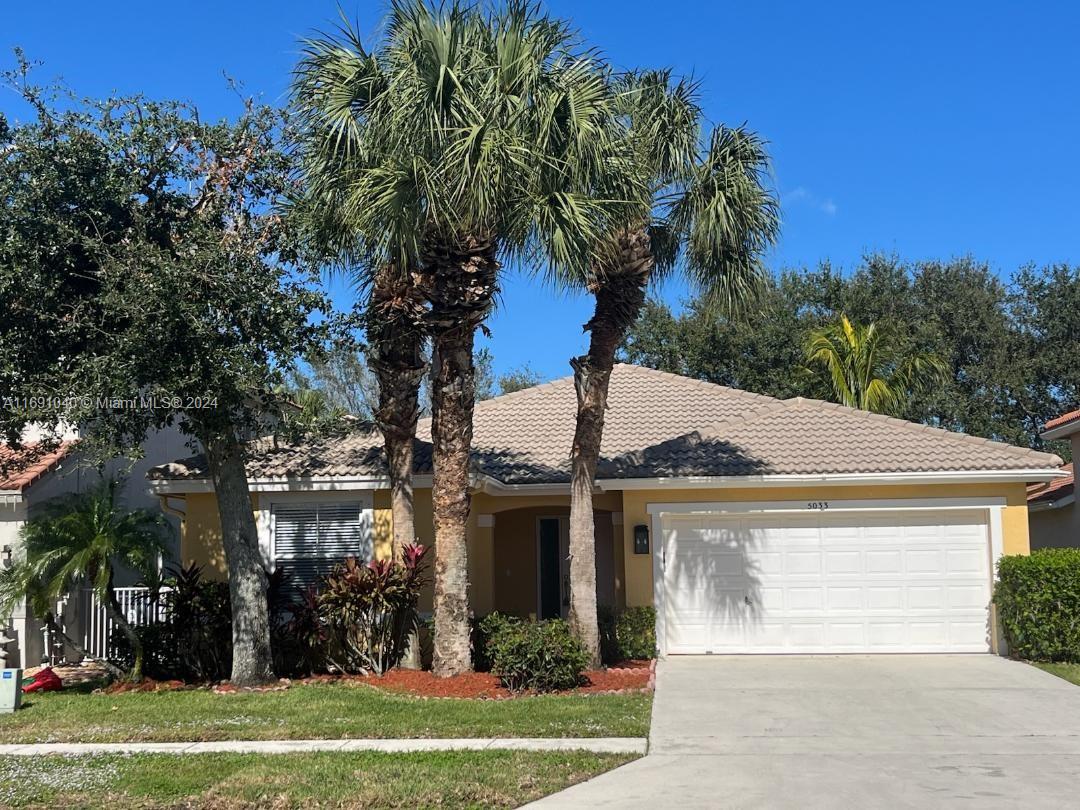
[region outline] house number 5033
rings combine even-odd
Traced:
[[[829,502],[825,501],[812,501],[807,503],[807,507],[812,510],[823,511],[829,509]]]

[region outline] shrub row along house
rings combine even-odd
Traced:
[[[660,654],[724,653],[1003,652],[990,603],[995,564],[1001,556],[1029,552],[1027,484],[1060,478],[1061,458],[810,399],[779,400],[630,365],[615,366],[594,501],[598,603],[611,607],[655,605]],[[471,511],[468,525],[470,606],[475,615],[499,612],[539,618],[563,617],[568,610],[569,449],[574,435],[576,400],[572,377],[478,403],[471,459]],[[247,463],[262,552],[268,568],[287,567],[301,581],[311,581],[345,557],[386,558],[391,552],[391,513],[382,438],[376,431],[361,430],[336,438],[254,446]],[[151,489],[183,516],[181,556],[218,578],[227,576],[213,489],[204,457],[194,457],[151,469]],[[430,422],[421,420],[415,443],[416,527],[421,543],[432,544]]]

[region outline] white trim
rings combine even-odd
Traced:
[[[710,514],[715,515],[762,515],[791,513],[814,514],[839,512],[854,513],[887,511],[898,512],[941,511],[985,511],[987,517],[988,537],[988,553],[990,557],[990,590],[992,594],[996,577],[997,563],[1003,554],[1004,536],[1002,516],[1007,499],[999,497],[979,498],[872,499],[831,501],[823,498],[812,501],[701,502],[667,503],[647,503],[646,510],[651,517],[652,542],[651,549],[653,576],[653,603],[656,615],[656,634],[659,657],[667,656],[666,629],[666,600],[664,572],[668,540],[663,531],[663,516],[668,515]],[[999,637],[996,648],[1000,654],[1004,654],[1003,642]]]
[[[369,490],[388,489],[391,483],[387,477],[374,476],[370,477],[308,477],[286,478],[257,478],[249,479],[249,489],[253,492],[308,492]],[[153,479],[148,482],[150,490],[155,495],[202,493],[210,493],[215,491],[211,479]],[[417,488],[427,488],[431,486],[431,475],[413,476],[413,485]]]
[[[658,656],[662,658],[666,656],[667,645],[666,634],[666,590],[664,576],[664,566],[666,562],[666,539],[663,534],[662,523],[662,513],[652,514],[651,527],[652,534],[651,543],[651,551],[653,574],[653,603],[656,620],[655,630]]]
[[[786,487],[805,485],[834,486],[871,484],[1022,483],[1046,482],[1066,476],[1060,469],[1038,469],[938,472],[716,476],[659,477],[597,480],[594,492],[652,489],[688,489]],[[261,478],[249,479],[251,492],[342,491],[361,489],[387,489],[391,484],[386,476],[325,477]],[[469,484],[487,494],[513,496],[546,495],[567,495],[570,491],[570,483],[548,484],[505,484],[487,475],[473,475]],[[148,482],[150,491],[157,495],[214,492],[210,478],[194,479],[153,479]],[[429,488],[432,484],[432,475],[418,475],[413,477],[414,488]]]
[[[821,498],[807,501],[702,502],[652,503],[647,504],[647,512],[652,515],[665,514],[730,514],[793,512],[811,513],[845,511],[900,511],[958,509],[975,509],[1005,506],[1007,499],[1000,497],[979,498],[876,499],[842,500],[830,500]]]
[[[1075,418],[1067,422],[1045,431],[1040,434],[1040,438],[1047,440],[1052,440],[1069,437],[1076,433],[1080,432],[1080,418]]]
[[[597,485],[602,491],[668,488],[696,489],[746,487],[786,487],[802,485],[829,486],[872,484],[966,483],[1033,482],[1048,481],[1065,476],[1059,469],[1026,469],[1018,470],[940,472],[789,475],[736,476],[696,476],[598,480]]]
[[[484,493],[492,495],[509,496],[554,495],[568,495],[570,491],[570,482],[553,484],[505,484],[489,476],[479,476],[477,480],[480,488]],[[601,491],[594,488],[594,492]]]

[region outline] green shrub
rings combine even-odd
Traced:
[[[1028,659],[1042,661],[1080,661],[1080,549],[1044,549],[1027,556],[1009,556],[1001,558],[998,567],[999,581],[995,590],[994,600],[1001,625],[1012,655]]]
[[[627,608],[617,618],[615,624],[615,642],[619,660],[638,659],[650,659],[656,656],[656,641],[655,630],[656,616],[655,609],[649,606]]]
[[[474,669],[479,672],[488,672],[492,670],[493,663],[491,646],[493,638],[508,629],[519,625],[524,621],[518,617],[495,612],[472,620],[472,645]]]
[[[537,623],[533,622],[512,621],[496,626],[488,641],[488,649],[492,664],[492,672],[497,675],[504,686],[511,691],[533,690],[543,692],[574,688],[583,682],[583,674],[588,662],[588,656],[582,644],[572,635],[568,624],[559,618]]]

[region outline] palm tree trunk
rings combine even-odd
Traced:
[[[375,419],[383,436],[390,484],[394,557],[399,557],[402,546],[416,541],[412,476],[414,467],[414,446],[419,410],[419,390],[424,368],[423,353],[424,331],[422,321],[424,305],[410,275],[396,273],[393,267],[385,267],[376,277],[367,317],[368,340],[373,349],[372,367],[377,378],[379,391]],[[402,666],[420,669],[419,638],[412,632]]]
[[[368,340],[373,349],[372,367],[378,380],[379,394],[375,417],[384,439],[390,482],[394,551],[416,540],[412,483],[414,443],[419,412],[419,390],[424,368],[422,352],[424,336],[422,321],[424,306],[411,277],[387,267],[376,276],[366,321]]]
[[[224,550],[228,569],[232,617],[233,653],[231,682],[239,686],[261,685],[274,680],[270,640],[267,594],[268,579],[259,548],[257,532],[240,441],[230,436],[218,436],[203,442],[217,498]]]
[[[490,310],[495,295],[498,268],[493,241],[489,239],[466,239],[461,243],[436,245],[426,263],[425,291],[432,307],[429,315],[434,341],[432,377],[433,505],[435,536],[434,596],[435,622],[433,669],[438,677],[448,677],[471,670],[468,558],[466,532],[470,508],[469,474],[475,392],[475,367],[473,357],[475,332]]]
[[[645,300],[645,293],[654,262],[648,235],[643,229],[622,234],[617,265],[603,273],[598,273],[592,287],[595,299],[594,315],[584,328],[591,333],[588,354],[572,359],[578,406],[574,440],[571,453],[571,502],[569,534],[571,600],[569,620],[573,633],[584,645],[594,667],[600,664],[596,593],[595,537],[593,502],[593,490],[600,453],[610,380],[616,352],[639,315]]]
[[[118,679],[125,677],[126,673],[106,658],[97,658],[93,656],[80,644],[73,638],[69,636],[51,614],[44,616],[42,620],[52,633],[60,637],[66,647],[70,647],[83,660],[93,660],[100,664],[109,674]]]
[[[145,657],[144,646],[140,637],[128,621],[120,606],[115,594],[111,575],[110,577],[106,597],[103,601],[103,607],[107,615],[126,638],[133,651],[133,665],[128,677],[130,681],[137,683],[142,681],[144,673],[144,661]]]

